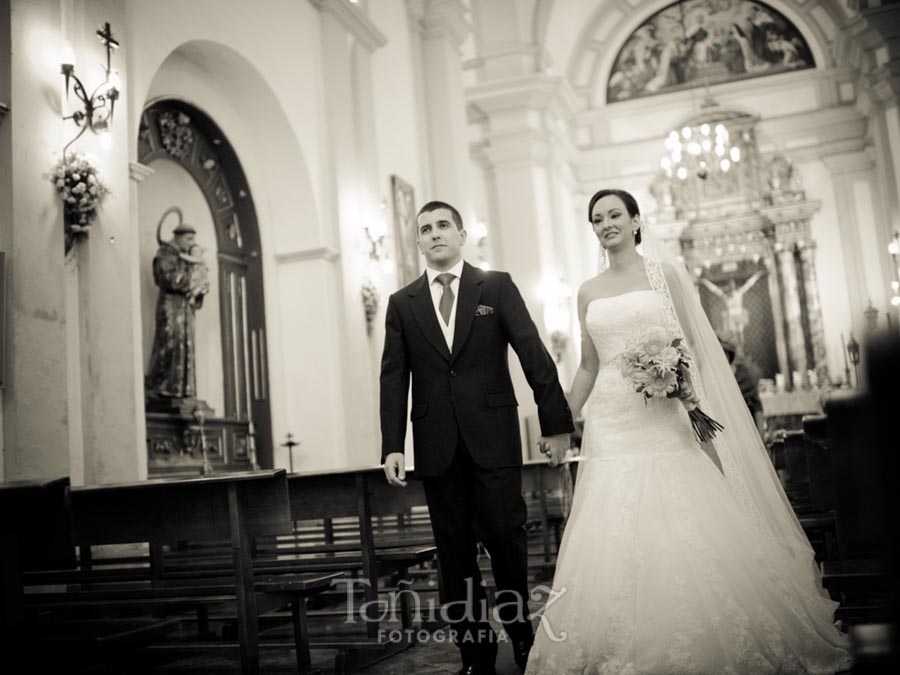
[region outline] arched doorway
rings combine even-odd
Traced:
[[[266,323],[260,238],[256,212],[245,175],[235,151],[219,127],[205,112],[181,100],[164,99],[153,102],[142,114],[138,142],[138,161],[147,165],[163,161],[173,162],[190,175],[206,201],[215,235],[215,259],[221,351],[221,409],[204,422],[204,435],[212,463],[231,469],[251,468],[254,462],[265,469],[274,466],[269,395]],[[168,411],[148,410],[147,428],[149,473],[154,474],[182,473],[196,467],[202,460],[197,456],[200,445],[199,429],[187,410],[179,410],[175,400]]]

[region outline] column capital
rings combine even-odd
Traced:
[[[129,162],[129,174],[132,181],[136,183],[141,183],[142,181],[155,173],[155,169],[147,165],[140,162]]]
[[[547,164],[552,154],[551,137],[548,132],[540,130],[523,130],[518,132],[492,136],[490,141],[471,146],[473,159],[484,168],[495,168],[501,166],[508,168],[524,167]]]
[[[413,25],[427,41],[448,38],[455,48],[458,50],[471,32],[472,27],[467,17],[468,10],[462,0],[407,0],[407,11]]]
[[[512,110],[524,110],[528,112],[542,112],[555,108],[561,115],[568,116],[577,112],[579,104],[576,93],[566,78],[538,73],[477,84],[466,89],[466,98],[468,106],[476,112],[489,117],[494,113]]]
[[[854,150],[827,155],[823,155],[821,159],[832,176],[869,171],[874,167],[874,161],[866,149]]]
[[[321,13],[327,13],[331,15],[364,47],[371,52],[387,44],[387,38],[359,7],[348,0],[308,0]]]

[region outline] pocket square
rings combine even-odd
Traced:
[[[484,305],[478,305],[475,312],[475,316],[485,316],[490,315],[494,313],[494,308],[490,306]]]

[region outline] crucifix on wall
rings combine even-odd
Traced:
[[[728,290],[724,290],[719,286],[702,277],[699,280],[709,291],[722,300],[725,306],[721,318],[721,327],[727,331],[730,337],[742,345],[744,341],[744,330],[749,321],[749,314],[743,303],[744,295],[751,289],[764,274],[764,271],[758,271],[739,287],[734,279],[730,281]]]

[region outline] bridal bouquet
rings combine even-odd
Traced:
[[[710,441],[723,427],[699,408],[699,399],[692,387],[689,375],[691,360],[682,338],[674,338],[662,328],[652,328],[629,349],[622,353],[620,364],[623,377],[633,385],[636,392],[643,394],[646,400],[657,398],[676,398],[680,400],[688,412],[695,435],[700,442]]]

